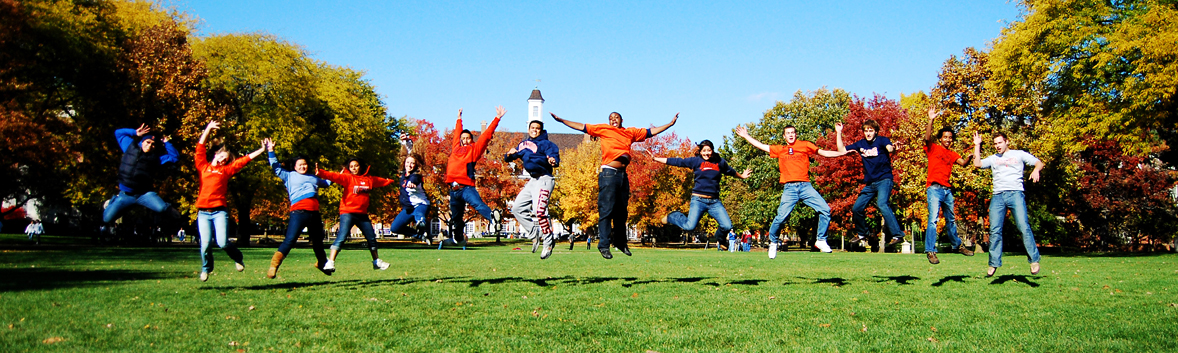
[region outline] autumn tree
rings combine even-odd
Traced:
[[[597,204],[597,178],[601,157],[600,142],[588,138],[571,151],[561,151],[561,166],[554,171],[557,182],[550,200],[550,210],[552,217],[559,219],[562,223],[570,226],[579,225],[582,230],[588,232],[590,228],[595,227],[599,219]]]
[[[1075,213],[1068,215],[1090,233],[1091,238],[1072,243],[1076,245],[1087,246],[1094,250],[1133,250],[1148,249],[1155,245],[1171,242],[1178,233],[1178,210],[1172,196],[1173,189],[1178,178],[1175,174],[1142,157],[1129,156],[1117,141],[1089,141],[1086,150],[1079,153],[1076,161],[1081,171],[1077,196],[1073,201]]]

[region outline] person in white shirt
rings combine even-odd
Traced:
[[[974,149],[974,167],[991,169],[993,177],[993,193],[990,203],[989,213],[990,231],[989,264],[986,277],[993,276],[998,268],[1002,266],[1002,257],[1003,241],[1002,234],[1007,208],[1012,211],[1015,223],[1021,234],[1028,256],[1031,274],[1037,274],[1040,269],[1040,257],[1029,221],[1023,186],[1024,165],[1033,165],[1034,168],[1029,177],[1033,182],[1038,182],[1044,163],[1032,155],[1022,150],[1010,150],[1008,137],[999,131],[992,136],[996,153],[984,159],[980,157],[982,138],[975,132],[973,137]]]

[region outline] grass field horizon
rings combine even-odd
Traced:
[[[380,249],[383,259],[393,265],[386,271],[373,271],[366,250],[342,251],[334,276],[325,276],[309,265],[315,260],[309,248],[295,248],[274,281],[263,277],[274,248],[244,248],[246,271],[238,273],[222,250],[215,249],[217,268],[207,282],[197,280],[200,264],[196,247],[7,247],[0,251],[0,309],[0,351],[493,351],[936,351],[1178,351],[1178,254],[1044,256],[1040,275],[1030,275],[1025,256],[1008,252],[996,277],[985,278],[986,255],[941,254],[942,264],[930,265],[922,254],[784,252],[771,261],[764,252],[738,253],[634,247],[634,255],[605,260],[580,242],[572,252],[562,243],[547,261],[530,252],[530,243],[516,241],[499,245],[484,243],[465,251],[402,244]]]

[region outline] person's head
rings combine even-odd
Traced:
[[[623,119],[621,115],[619,113],[615,112],[611,112],[609,116],[609,124],[614,127],[618,128],[622,128]]]
[[[462,146],[470,145],[473,141],[473,135],[470,130],[464,129],[461,133],[460,138],[460,142]]]
[[[403,162],[404,169],[406,174],[417,172],[420,166],[419,164],[420,158],[417,154],[411,154],[406,156]]]
[[[146,153],[150,153],[153,149],[155,145],[156,141],[156,137],[151,134],[147,134],[142,137],[140,143],[141,150]]]
[[[946,148],[950,148],[952,143],[955,139],[955,133],[951,128],[945,127],[938,131],[937,135],[938,141],[942,146]]]
[[[544,128],[543,122],[538,120],[534,120],[529,123],[528,128],[528,136],[531,138],[535,138],[539,137]]]
[[[1009,142],[1007,137],[1004,133],[1000,132],[995,132],[993,135],[993,139],[995,148],[998,154],[1004,153],[1008,150],[1009,146]]]
[[[869,140],[873,140],[877,134],[880,129],[880,125],[874,119],[869,119],[862,123],[862,130],[864,135],[864,139]]]
[[[789,125],[784,128],[783,136],[786,140],[787,144],[791,144],[795,142],[797,138],[797,131],[796,127],[792,125]]]
[[[292,159],[292,169],[296,172],[302,174],[308,174],[309,168],[309,159],[305,156],[300,155],[296,156]]]
[[[223,145],[216,149],[215,150],[214,155],[211,164],[215,166],[221,166],[227,164],[233,157],[232,153],[227,146]]]
[[[703,140],[697,145],[698,149],[697,150],[696,155],[706,160],[712,160],[713,157],[716,156],[713,143],[709,140]]]
[[[356,175],[360,175],[364,170],[367,166],[363,159],[354,157],[349,159],[346,163],[347,170],[352,174]]]

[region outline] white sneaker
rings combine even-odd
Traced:
[[[209,274],[208,272],[201,272],[200,275],[200,280],[203,282],[208,280]]]
[[[769,247],[768,253],[768,257],[771,259],[775,259],[776,255],[777,255],[778,245],[777,243],[771,243]]]
[[[236,270],[239,272],[245,271],[244,270],[245,268],[243,264],[241,263],[235,263]]]
[[[832,250],[825,240],[815,241],[815,247],[817,247],[821,252],[826,253],[830,253],[833,251]]]
[[[335,271],[335,262],[330,260],[326,262],[326,263],[323,267],[323,271]]]
[[[385,270],[389,268],[390,264],[380,259],[377,259],[373,261],[373,268],[379,270]]]

